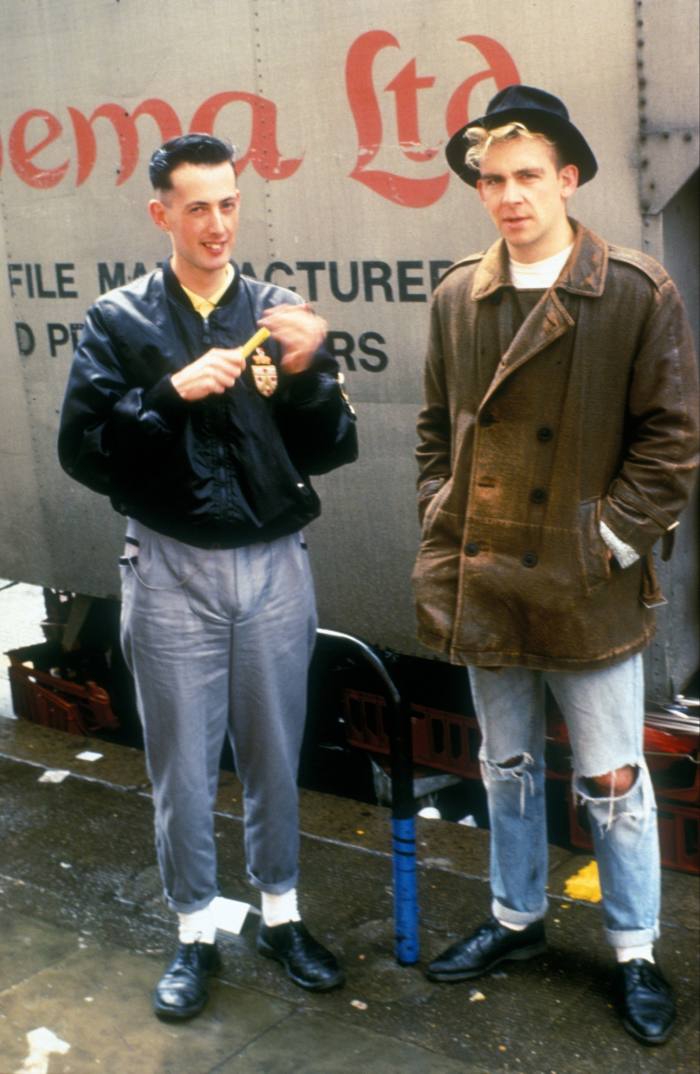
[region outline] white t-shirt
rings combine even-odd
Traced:
[[[570,255],[573,248],[573,242],[565,248],[552,256],[536,262],[523,263],[510,258],[510,270],[511,280],[516,290],[529,290],[546,289],[553,285]]]

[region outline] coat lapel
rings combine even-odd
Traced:
[[[540,300],[522,324],[500,359],[490,385],[481,403],[482,408],[506,379],[527,362],[575,326],[575,321],[564,305],[559,295],[559,290],[594,298],[603,294],[607,264],[607,246],[596,236],[572,220],[576,236],[573,251],[555,284],[543,294]],[[477,301],[488,299],[510,284],[506,244],[500,240],[487,251],[476,272],[472,296]]]

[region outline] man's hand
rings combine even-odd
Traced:
[[[327,332],[327,323],[306,305],[283,304],[267,310],[258,321],[259,325],[268,329],[271,335],[281,346],[283,355],[281,365],[286,373],[298,373],[308,368],[315,353],[321,345]]]
[[[174,374],[171,379],[173,386],[181,397],[188,402],[198,401],[212,394],[220,394],[233,385],[245,368],[245,360],[241,354],[241,348],[230,349],[212,348],[198,359]]]

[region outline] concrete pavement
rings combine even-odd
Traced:
[[[255,954],[256,913],[251,912],[240,936],[222,939],[225,967],[203,1016],[182,1026],[161,1024],[150,1013],[150,992],[173,948],[173,922],[162,903],[152,844],[152,810],[141,752],[95,739],[78,739],[19,721],[0,719],[0,795],[4,820],[0,840],[0,900],[5,936],[0,955],[0,1074],[253,1074],[457,1074],[611,1074],[696,1072],[698,1051],[698,878],[665,871],[661,960],[680,997],[677,1034],[661,1049],[642,1049],[623,1032],[608,1000],[611,957],[603,942],[598,908],[564,895],[565,881],[589,861],[589,857],[552,847],[548,954],[529,963],[511,964],[479,981],[449,986],[428,983],[419,967],[401,968],[394,962],[389,819],[385,809],[304,790],[301,797],[302,854],[301,907],[308,925],[343,958],[349,975],[345,989],[325,995],[306,994],[287,981],[280,967]],[[486,833],[441,821],[419,821],[422,964],[488,913]],[[255,896],[245,882],[239,785],[232,773],[223,773],[217,817],[222,895],[246,901]],[[71,773],[60,783],[38,782],[48,768]],[[84,749],[103,754],[96,762],[77,759]]]

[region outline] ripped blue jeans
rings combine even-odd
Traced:
[[[482,736],[480,759],[488,798],[491,834],[490,875],[494,915],[502,921],[525,925],[543,917],[547,909],[546,887],[548,866],[545,791],[545,686],[549,687],[566,722],[573,754],[573,786],[576,797],[586,803],[600,876],[606,937],[614,947],[651,943],[657,936],[660,895],[659,847],[654,794],[643,753],[644,685],[642,656],[638,654],[612,667],[582,672],[544,672],[515,667],[496,671],[469,667],[470,684]],[[635,768],[634,783],[624,795],[597,797],[590,793],[586,780],[628,766]]]

